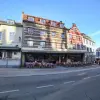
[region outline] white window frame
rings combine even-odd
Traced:
[[[52,36],[56,36],[56,32],[52,32]]]
[[[72,38],[72,34],[69,34],[69,38],[71,39]]]
[[[46,20],[44,19],[40,19],[40,23],[43,24],[47,23],[46,22]]]
[[[43,47],[45,47],[45,41],[40,41],[40,45],[41,49]]]
[[[56,26],[56,22],[51,21],[51,26]]]
[[[40,36],[43,36],[47,33],[45,31],[40,31]]]
[[[64,28],[64,24],[62,22],[60,25],[60,28]]]
[[[1,41],[2,39],[2,32],[0,32],[0,36],[1,34],[0,39]]]
[[[9,40],[14,41],[15,36],[15,32],[10,32],[9,35]],[[10,34],[13,33],[13,35]],[[12,37],[11,38],[11,36],[12,36]]]
[[[34,17],[28,17],[28,21],[34,22]]]

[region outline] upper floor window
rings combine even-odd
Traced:
[[[60,28],[64,28],[64,24],[62,22],[60,25]]]
[[[34,18],[32,17],[28,17],[28,21],[34,22]]]
[[[56,34],[56,32],[52,32],[52,36],[55,36]]]
[[[51,25],[52,26],[56,26],[56,22],[53,22],[52,20]]]
[[[47,23],[46,22],[46,20],[42,19],[40,19],[40,23],[43,24]]]
[[[33,34],[33,30],[34,32],[33,28],[28,28],[28,34]]]
[[[40,31],[40,35],[42,36],[45,35],[45,31]]]
[[[65,38],[65,34],[63,32],[61,35],[62,40],[63,39]]]
[[[45,42],[43,41],[41,41],[40,44],[41,47],[45,47]]]
[[[72,34],[69,34],[69,38],[72,38]]]
[[[23,30],[26,34],[28,32],[28,28],[24,27]]]
[[[89,48],[87,46],[87,50],[89,53]]]
[[[0,32],[0,40],[2,40],[2,32]]]
[[[15,41],[14,40],[15,32],[10,32],[9,35],[9,40]]]

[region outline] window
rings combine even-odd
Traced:
[[[63,39],[65,38],[65,34],[63,32],[61,35],[62,40]]]
[[[90,52],[92,52],[92,48],[90,48]]]
[[[12,52],[7,52],[7,58],[12,58]]]
[[[52,36],[55,36],[56,34],[56,32],[52,32]]]
[[[88,44],[88,40],[86,40],[86,44]]]
[[[40,19],[40,22],[41,24],[45,24],[46,22],[44,19]]]
[[[69,34],[69,38],[71,39],[72,38],[72,34]]]
[[[42,36],[45,35],[45,31],[40,31],[40,35]]]
[[[43,41],[41,41],[40,44],[41,47],[45,47],[45,42]]]
[[[33,34],[33,30],[34,32],[33,28],[28,28],[28,34]]]
[[[26,34],[28,32],[28,28],[24,27],[24,29],[23,29]]]
[[[13,41],[14,41],[15,32],[14,34],[14,32],[10,32],[9,35],[9,39]]]
[[[84,41],[85,44],[85,39],[83,39]]]
[[[81,45],[77,44],[77,48],[79,51],[80,47],[80,46]]]
[[[9,20],[8,18],[7,23],[12,25],[16,23],[15,22],[14,20]]]
[[[32,17],[28,17],[28,21],[34,22],[34,18]]]
[[[51,26],[56,26],[56,22],[51,22]]]
[[[14,52],[14,55],[17,55],[17,52]]]
[[[2,32],[0,32],[0,40],[2,40]]]
[[[64,24],[60,24],[60,28],[64,28]]]
[[[91,42],[90,40],[90,44],[91,46]]]
[[[89,48],[87,46],[87,50],[89,53]]]
[[[28,46],[33,46],[33,41],[29,40],[31,41],[27,41]]]

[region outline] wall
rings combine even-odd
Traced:
[[[7,67],[5,68],[10,67],[19,67],[21,63],[21,61],[17,59],[18,60],[10,59],[0,59],[0,67]]]
[[[22,27],[11,26],[5,25],[1,25],[0,28],[0,32],[4,32],[3,33],[2,41],[0,41],[2,44],[2,46],[14,46],[19,45],[20,48],[21,46],[21,40],[19,43],[19,37],[22,37]],[[14,41],[10,40],[9,38],[9,34],[10,32],[14,32],[15,34]]]

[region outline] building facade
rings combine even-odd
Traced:
[[[22,15],[23,19],[22,18],[23,23],[23,27],[22,44],[22,58],[25,59],[21,62],[24,64],[26,62],[35,61],[39,61],[37,60],[42,61],[49,62],[51,61],[56,63],[56,61],[61,61],[66,60],[65,54],[63,53],[66,53],[67,49],[67,44],[66,37],[67,39],[66,33],[66,29],[64,25],[64,23],[55,21],[42,18],[28,15],[23,13]]]
[[[22,27],[21,23],[17,23],[13,20],[8,20],[6,21],[0,21],[0,66],[3,66],[4,64],[5,67],[10,66],[20,66],[21,54],[21,43],[22,39],[21,41],[22,37]]]
[[[84,57],[86,52],[86,49],[84,45],[83,44],[83,39],[82,41],[83,37],[81,33],[75,23],[73,23],[71,28],[68,30],[67,35],[67,46],[68,54],[69,58],[67,59],[71,58],[70,59],[77,62],[78,61],[84,61]]]
[[[90,37],[83,33],[82,32],[83,40],[83,44],[85,47],[87,51],[85,54],[85,58],[86,56],[85,60],[88,62],[93,62],[95,59],[95,51],[96,51],[95,47],[95,43]]]

